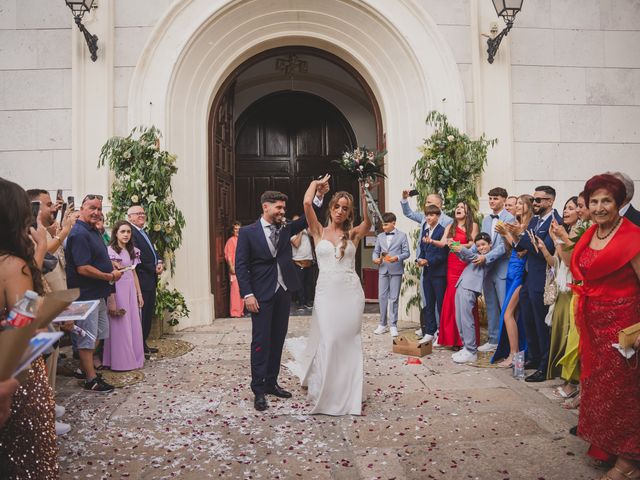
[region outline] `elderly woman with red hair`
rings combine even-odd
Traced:
[[[594,223],[584,234],[575,246],[571,261],[571,268],[579,297],[576,313],[576,323],[580,331],[581,375],[582,394],[578,430],[578,434],[592,444],[589,454],[601,460],[615,460],[615,465],[601,478],[610,480],[627,479],[640,479],[640,371],[632,366],[636,361],[626,359],[611,345],[618,342],[618,332],[640,320],[640,229],[619,215],[619,209],[625,199],[626,191],[623,183],[613,175],[604,174],[593,177],[585,184],[584,195]],[[640,346],[639,338],[634,347],[637,351]]]

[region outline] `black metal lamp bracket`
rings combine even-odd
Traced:
[[[97,59],[98,41],[98,36],[90,33],[87,29],[82,23],[82,18],[79,16],[74,16],[75,22],[79,29],[83,34],[85,38],[86,43],[91,54],[91,59],[94,63]]]
[[[507,36],[509,32],[513,25],[513,21],[510,21],[502,31],[494,38],[489,38],[487,41],[488,48],[487,49],[488,57],[488,61],[491,65],[494,61],[495,55],[496,55],[501,42],[503,38]]]

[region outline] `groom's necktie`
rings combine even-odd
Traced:
[[[270,233],[269,238],[271,242],[275,249],[277,249],[278,239],[279,241],[280,230],[279,226],[277,226],[273,224],[271,224],[270,226],[269,224]]]

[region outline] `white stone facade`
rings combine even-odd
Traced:
[[[213,315],[208,270],[209,246],[207,200],[207,121],[213,99],[229,73],[245,60],[266,49],[295,44],[325,49],[357,68],[373,92],[379,105],[388,149],[389,178],[386,187],[387,208],[394,209],[401,189],[410,183],[410,168],[423,138],[429,134],[423,119],[430,109],[443,110],[453,122],[474,136],[483,132],[500,140],[491,153],[480,191],[484,195],[492,186],[503,185],[512,193],[531,192],[535,185],[550,184],[557,188],[559,202],[580,191],[586,177],[604,170],[623,170],[640,181],[640,0],[527,0],[492,65],[486,62],[486,37],[492,21],[502,28],[490,0],[270,0],[98,0],[98,9],[84,19],[88,29],[100,37],[97,63],[93,64],[63,0],[0,0],[0,175],[28,187],[63,188],[68,194],[102,193],[108,189],[108,172],[96,169],[98,149],[110,135],[125,135],[135,125],[155,123],[165,133],[164,147],[178,154],[180,172],[175,181],[175,198],[187,217],[185,243],[178,256],[177,284],[186,294],[194,312],[192,324],[200,324]],[[401,219],[400,226],[408,231],[412,225]]]

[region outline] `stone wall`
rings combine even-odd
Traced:
[[[640,180],[640,43],[640,0],[537,0],[525,3],[508,38],[511,43],[513,118],[516,190],[520,193],[529,192],[537,185],[545,183],[557,187],[560,202],[580,191],[589,176],[609,169],[625,171],[636,180]]]
[[[61,188],[70,193],[71,183],[71,36],[72,16],[64,1],[0,0],[0,176],[13,180],[27,188],[38,187],[53,190]]]

